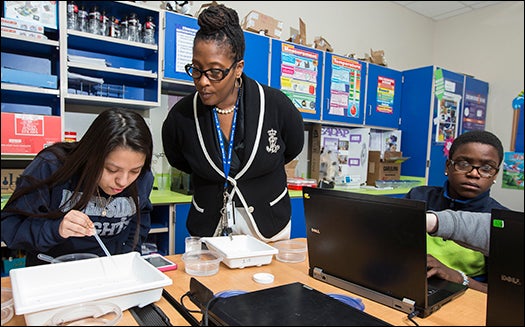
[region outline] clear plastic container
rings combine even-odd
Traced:
[[[55,314],[54,314],[46,324],[48,326],[115,326],[122,318],[122,310],[118,305],[108,302],[89,302],[66,307]]]
[[[129,36],[128,20],[128,16],[124,16],[120,21],[119,26],[119,35],[120,39],[127,40],[128,40]]]
[[[110,23],[110,19],[107,15],[106,11],[104,10],[103,9],[100,15],[99,28],[99,34],[103,36],[107,36],[109,35]]]
[[[279,261],[289,263],[298,263],[304,261],[306,258],[307,250],[307,246],[306,242],[291,239],[289,240],[278,241],[272,245],[279,251],[276,255],[276,259]]]
[[[77,29],[78,9],[78,8],[77,4],[73,1],[69,1],[67,5],[67,28],[70,29]]]
[[[131,13],[127,21],[128,27],[128,39],[129,41],[138,42],[140,41],[140,23],[138,18],[136,14],[135,13]]]
[[[93,6],[90,10],[88,20],[88,32],[90,33],[99,35],[100,34],[100,12],[98,8],[98,6]]]
[[[83,32],[87,32],[88,30],[88,20],[89,16],[87,11],[86,10],[84,5],[81,5],[79,8],[77,18],[78,18],[77,27],[78,30]]]
[[[52,260],[52,263],[60,263],[65,262],[82,260],[87,259],[98,258],[99,256],[95,254],[89,253],[71,253],[73,254],[68,254],[57,257]]]
[[[210,276],[218,273],[219,269],[219,265],[223,258],[218,252],[210,250],[197,250],[184,253],[182,259],[185,265],[185,272],[190,275],[197,276]]]
[[[143,43],[150,44],[156,44],[155,37],[156,24],[153,22],[153,17],[149,16],[148,15],[144,24],[143,33]]]
[[[11,288],[6,288],[2,287],[1,290],[1,325],[3,325],[11,320],[14,314],[14,309],[13,305],[14,303],[13,299],[12,290]]]

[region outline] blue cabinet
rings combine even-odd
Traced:
[[[464,132],[475,129],[484,129],[488,91],[488,83],[435,66],[428,66],[409,70],[403,71],[403,84],[401,121],[402,139],[401,148],[403,155],[411,158],[403,163],[403,175],[426,177],[428,185],[442,186],[446,179],[444,173],[446,161],[448,157],[448,149],[455,138]]]
[[[186,226],[187,218],[189,211],[191,207],[191,203],[183,203],[181,204],[176,204],[175,207],[175,254],[180,254],[185,252],[185,237],[190,236]]]
[[[366,110],[365,125],[372,127],[374,126],[387,128],[398,129],[401,109],[402,89],[402,72],[390,68],[368,63],[366,98]]]
[[[291,224],[291,238],[306,238],[306,227],[304,211],[303,197],[298,197],[296,198],[291,198],[292,211]]]

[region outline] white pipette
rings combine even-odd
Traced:
[[[108,250],[103,242],[100,238],[95,228],[93,228],[94,232],[94,236],[97,241],[103,250],[107,257],[111,256],[110,252]]]

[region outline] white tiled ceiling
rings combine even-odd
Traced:
[[[392,1],[411,10],[436,21],[467,13],[477,9],[500,3],[503,1]]]

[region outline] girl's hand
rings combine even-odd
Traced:
[[[59,233],[63,238],[92,236],[94,232],[94,225],[87,215],[82,212],[75,210],[70,210],[64,217],[59,227]]]

